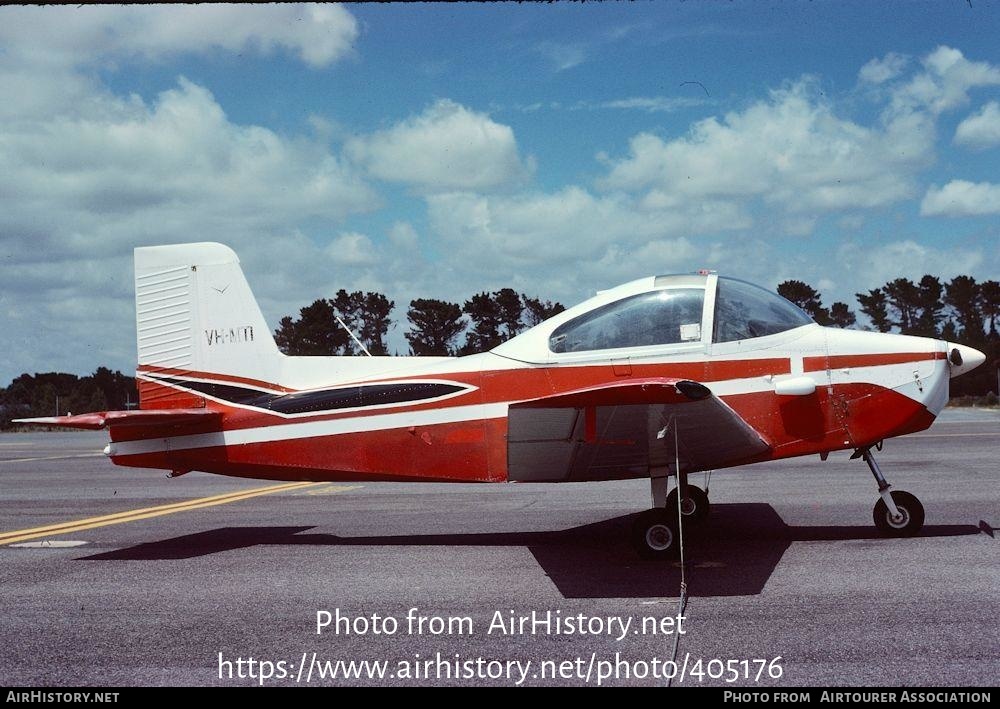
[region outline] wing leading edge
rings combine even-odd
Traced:
[[[508,424],[508,479],[513,481],[558,482],[648,477],[651,468],[673,466],[676,458],[687,472],[730,466],[753,458],[772,449],[762,436],[703,384],[689,380],[651,378],[598,386],[510,405]],[[678,443],[676,452],[674,444],[675,429]]]

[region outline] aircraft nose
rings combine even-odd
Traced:
[[[974,369],[985,362],[986,356],[985,354],[971,347],[953,343],[947,343],[948,353],[948,359],[950,366],[950,377],[953,378]]]

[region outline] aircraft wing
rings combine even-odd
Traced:
[[[508,479],[515,481],[579,481],[649,477],[650,468],[672,466],[678,458],[682,469],[692,472],[737,464],[771,450],[769,444],[756,430],[702,384],[689,380],[649,378],[602,385],[511,404],[508,416]]]
[[[96,430],[111,426],[138,426],[159,425],[166,426],[196,423],[210,423],[221,419],[221,412],[207,409],[155,409],[151,410],[109,411],[67,416],[15,419],[13,422],[34,425],[59,426],[90,430]]]

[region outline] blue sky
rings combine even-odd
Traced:
[[[0,382],[26,371],[88,372],[102,364],[128,371],[135,365],[130,249],[139,245],[218,239],[237,249],[269,322],[341,287],[379,290],[396,301],[399,320],[414,296],[463,300],[476,291],[506,286],[571,304],[600,289],[640,276],[708,267],[772,287],[790,277],[818,286],[828,304],[901,276],[972,274],[979,279],[1000,278],[1000,10],[995,3],[663,2],[659,3],[195,6],[0,8],[0,327],[4,333]],[[405,348],[402,323],[391,334],[391,343]]]

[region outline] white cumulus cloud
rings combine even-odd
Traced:
[[[954,143],[975,149],[986,149],[1000,145],[1000,104],[996,101],[990,101],[982,109],[963,120],[957,127],[954,139]]]
[[[326,247],[325,252],[335,263],[347,265],[371,265],[378,262],[378,252],[376,246],[368,236],[357,232],[347,232],[336,237]]]
[[[918,111],[927,111],[933,116],[966,104],[972,89],[1000,85],[1000,68],[987,62],[968,60],[959,49],[943,46],[939,46],[922,60],[923,70],[893,89],[890,110],[897,114]]]
[[[279,48],[295,53],[303,62],[316,67],[326,66],[348,54],[358,34],[357,21],[342,6],[297,3],[262,5],[157,5],[54,7],[8,7],[0,10],[0,44],[8,55],[47,65],[76,65],[101,58],[124,56],[160,57],[215,48],[234,52],[246,50],[269,52]]]
[[[952,180],[942,187],[930,186],[921,203],[920,212],[922,216],[940,216],[955,217],[1000,214],[1000,184],[988,183],[975,183],[964,180]]]
[[[908,239],[888,243],[873,247],[861,247],[854,243],[845,243],[839,250],[837,260],[845,273],[850,275],[858,290],[876,288],[891,280],[902,277],[916,281],[926,274],[931,274],[947,280],[957,275],[974,273],[983,261],[983,254],[976,249],[955,248],[939,249]],[[852,308],[856,303],[852,300]]]
[[[604,189],[646,193],[646,199],[658,200],[663,207],[709,198],[742,201],[758,198],[788,213],[809,213],[884,206],[906,198],[915,192],[914,173],[931,159],[932,136],[925,131],[903,130],[899,124],[869,128],[838,116],[830,105],[817,97],[809,81],[800,81],[741,111],[698,121],[684,137],[668,140],[645,132],[631,139],[628,156],[609,162],[609,173],[597,183]],[[803,223],[799,219],[793,232],[801,232]]]
[[[859,73],[859,79],[864,82],[874,84],[881,84],[896,78],[904,71],[909,60],[906,56],[891,51],[885,57],[872,59],[862,67]]]
[[[365,166],[370,174],[382,180],[406,183],[426,193],[454,190],[488,190],[518,184],[531,174],[531,161],[521,160],[513,130],[508,126],[495,122],[486,114],[471,110],[450,100],[443,99],[436,102],[419,115],[413,116],[387,129],[349,141],[346,146],[347,153],[358,163]]]
[[[335,220],[376,207],[378,199],[370,187],[335,156],[310,140],[285,138],[264,127],[233,124],[208,90],[182,78],[176,88],[163,92],[151,105],[134,96],[124,100],[106,94],[95,97],[95,109],[86,116],[54,115],[46,119],[0,124],[0,228],[8,241],[37,244],[39,238],[60,246],[59,253],[116,249],[157,239],[241,237],[312,216]]]

